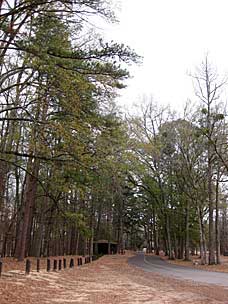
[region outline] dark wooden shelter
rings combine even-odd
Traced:
[[[93,245],[94,247],[94,254],[116,254],[117,252],[117,242],[110,241],[106,240],[97,240],[99,241],[94,241]]]

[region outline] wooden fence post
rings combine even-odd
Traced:
[[[57,260],[54,260],[53,269],[55,271],[57,271]]]
[[[49,272],[51,268],[51,264],[50,259],[47,259],[47,272]]]
[[[58,267],[59,270],[63,269],[62,268],[62,260],[59,260]]]
[[[74,260],[75,259],[71,258],[69,267],[72,268],[74,267]]]
[[[37,272],[41,271],[40,270],[40,259],[37,259]]]
[[[3,262],[1,260],[0,262],[0,277],[1,277],[3,266]]]
[[[25,273],[28,274],[30,273],[31,269],[31,262],[28,258],[26,261]]]
[[[67,266],[66,265],[66,259],[64,257],[63,262],[63,266],[65,270]]]

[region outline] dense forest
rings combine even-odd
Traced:
[[[187,103],[181,115],[149,99],[141,103],[136,114],[122,114],[114,102],[119,90],[124,89],[126,79],[130,76],[127,70],[127,65],[140,63],[141,58],[127,46],[111,41],[107,43],[94,28],[93,23],[100,18],[109,22],[115,22],[115,15],[107,2],[100,0],[64,0],[60,1],[44,0],[4,1],[0,2],[0,133],[0,256],[13,256],[20,260],[27,256],[41,256],[83,254],[93,254],[93,242],[101,239],[118,243],[118,249],[137,249],[146,245],[149,251],[153,250],[158,254],[161,249],[172,259],[177,258],[189,260],[190,253],[200,252],[201,264],[220,264],[220,254],[228,254],[227,199],[228,155],[226,105],[222,98],[226,80],[220,79],[207,57],[192,76],[195,92],[195,103]]]

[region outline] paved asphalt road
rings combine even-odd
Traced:
[[[170,264],[156,256],[145,256],[145,258],[143,253],[139,253],[139,254],[129,259],[129,263],[143,269],[144,271],[151,272],[155,272],[165,276],[172,277],[183,280],[189,280],[202,283],[211,284],[216,284],[222,286],[228,287],[228,273],[224,273],[205,271],[177,265]]]

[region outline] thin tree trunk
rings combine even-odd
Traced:
[[[216,189],[216,195],[215,199],[216,209],[215,228],[216,236],[215,234],[216,242],[216,263],[219,264],[221,263],[220,258],[220,239],[219,222],[219,169],[217,172]]]
[[[174,259],[175,259],[172,251],[171,240],[170,231],[170,227],[169,218],[166,212],[165,216],[166,220],[166,235],[168,253],[169,259],[173,260]]]
[[[186,204],[186,208],[185,212],[186,210],[185,225],[185,261],[189,261],[190,260],[189,251],[189,201],[188,198]]]
[[[205,238],[203,226],[203,220],[202,213],[199,206],[197,206],[198,216],[199,225],[200,241],[200,252],[201,264],[204,265],[207,263],[206,249],[205,246]]]
[[[209,209],[209,240],[208,244],[209,256],[209,265],[214,265],[215,263],[215,248],[214,244],[215,242],[214,216],[214,205],[212,197],[212,189],[211,170],[211,166],[209,166],[208,179],[208,191]]]
[[[78,251],[79,247],[79,244],[80,234],[78,229],[77,233],[76,242],[75,246],[76,244],[75,250],[75,254],[78,255],[79,253],[79,249]]]
[[[159,246],[158,242],[159,244],[158,238],[157,223],[156,221],[155,210],[153,210],[153,229],[154,245],[154,251],[156,255],[159,255]]]

